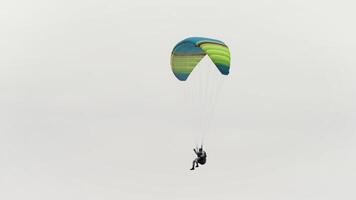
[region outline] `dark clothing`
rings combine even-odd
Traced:
[[[196,166],[197,167],[199,166],[198,164],[204,165],[206,163],[206,159],[207,155],[206,152],[201,149],[202,150],[197,151],[194,149],[195,154],[196,152],[197,158],[193,161],[193,165],[191,169],[192,170],[194,170]]]
[[[199,157],[201,157],[206,153],[203,151],[199,151],[197,153],[196,151],[196,155]]]
[[[200,157],[202,158],[198,158],[197,162],[202,165],[204,165],[206,162],[206,157]]]
[[[207,156],[205,151],[201,151],[203,152],[197,152],[198,160],[197,160],[199,164],[205,164],[206,162],[206,158]]]

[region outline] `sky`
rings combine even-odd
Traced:
[[[350,0],[330,1],[313,0],[189,1],[153,0],[149,1],[77,0],[50,1],[46,0],[5,0],[0,2],[0,199],[12,200],[33,199],[72,200],[123,199],[127,200],[146,199],[169,199],[173,200],[210,199],[277,200],[355,199],[356,170],[356,122],[356,51],[355,2]],[[194,145],[189,127],[184,125],[181,84],[170,70],[170,53],[176,43],[191,35],[221,39],[229,46],[231,55],[231,68],[220,94],[212,126],[213,132],[206,137],[205,146],[208,153],[207,164],[194,171],[189,171],[194,155],[192,149]]]

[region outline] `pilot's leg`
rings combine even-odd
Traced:
[[[190,170],[194,170],[195,168],[194,169],[196,160],[193,160],[192,167]]]

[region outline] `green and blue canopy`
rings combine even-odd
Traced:
[[[224,42],[214,39],[199,37],[191,37],[183,40],[176,45],[172,51],[171,56],[171,64],[172,70],[177,79],[183,81],[187,80],[188,77],[195,67],[201,60],[207,54],[218,69],[223,75],[228,75],[230,67],[230,53],[229,49]]]

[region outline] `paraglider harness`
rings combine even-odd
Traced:
[[[198,158],[197,157],[197,161],[199,164],[203,164],[202,165],[206,163],[206,158],[207,156],[205,151],[203,151],[202,147],[197,151],[195,148],[194,151]]]

